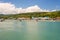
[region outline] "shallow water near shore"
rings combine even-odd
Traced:
[[[0,22],[0,40],[60,40],[60,22],[58,21],[43,21],[29,20],[21,20],[23,21],[15,20],[5,20],[7,21]]]

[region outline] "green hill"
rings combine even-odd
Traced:
[[[9,18],[18,18],[23,17],[27,18],[38,17],[50,17],[51,18],[60,17],[60,11],[55,11],[53,12],[36,12],[24,13],[14,14],[6,15],[0,14],[0,18],[8,19]]]

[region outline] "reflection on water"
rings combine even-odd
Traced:
[[[21,21],[17,20],[7,20],[3,22],[0,22],[0,40],[60,40],[60,22],[56,22],[46,21],[41,21],[29,20],[25,20]]]

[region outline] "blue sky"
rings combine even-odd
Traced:
[[[0,0],[2,2],[9,2],[13,4],[17,7],[20,7],[25,8],[30,6],[37,5],[43,9],[46,9],[51,10],[55,9],[59,10],[60,8],[60,0]]]

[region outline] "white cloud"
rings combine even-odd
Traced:
[[[31,6],[27,8],[26,7],[26,12],[39,12],[41,10],[36,4],[35,6]]]
[[[53,12],[54,11],[58,11],[56,9],[54,10],[51,11]]]
[[[10,3],[0,3],[0,13],[4,14],[8,14],[13,13],[16,11],[15,7],[16,6]]]
[[[8,3],[0,3],[0,14],[13,14],[20,13],[33,12],[48,12],[50,10],[42,9],[36,5],[35,6],[31,6],[24,9],[22,8],[16,8],[14,4]]]

